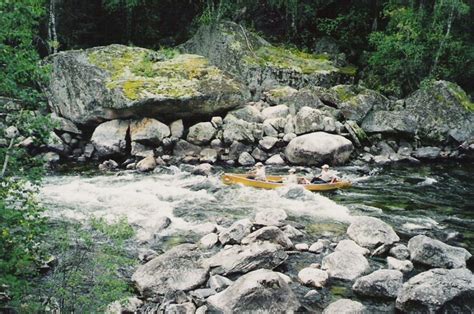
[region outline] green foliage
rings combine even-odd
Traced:
[[[474,54],[474,49],[466,37],[465,33],[461,32],[463,24],[463,17],[467,15],[469,8],[462,0],[441,1],[437,0],[432,7],[427,7],[404,5],[392,0],[387,6],[384,13],[388,21],[387,30],[372,33],[368,39],[376,50],[368,55],[368,68],[366,79],[370,86],[386,93],[402,96],[417,89],[421,81],[427,79],[443,79],[457,81],[462,81],[473,74],[472,61]]]
[[[131,287],[126,279],[135,265],[135,260],[124,248],[127,239],[133,236],[133,230],[124,217],[115,223],[109,225],[102,219],[92,218],[89,229],[78,224],[65,224],[53,225],[50,235],[51,240],[49,250],[58,256],[58,264],[47,278],[41,283],[41,294],[46,296],[51,300],[55,300],[56,308],[62,312],[91,313],[104,312],[106,306],[112,302],[132,295]]]

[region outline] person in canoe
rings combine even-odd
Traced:
[[[321,167],[321,173],[317,176],[316,176],[309,182],[313,184],[324,183],[334,183],[338,181],[338,177],[332,172],[334,171],[329,170],[330,166],[326,164]]]
[[[265,166],[260,162],[259,162],[255,164],[255,167],[253,171],[251,171],[249,176],[247,177],[250,179],[252,179],[262,181],[266,181],[266,175]]]
[[[288,174],[285,179],[284,177],[283,183],[288,184],[298,184],[299,182],[298,178],[295,173],[296,173],[296,169],[295,168],[291,168],[288,170]]]

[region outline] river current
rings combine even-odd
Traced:
[[[426,234],[451,244],[462,246],[474,253],[474,182],[472,178],[474,166],[469,164],[448,163],[411,166],[403,165],[388,167],[342,167],[336,169],[339,175],[353,181],[354,185],[351,189],[327,193],[310,193],[300,187],[290,186],[277,190],[263,190],[240,186],[226,186],[219,180],[222,172],[245,172],[245,168],[226,169],[211,176],[191,175],[189,166],[159,168],[152,174],[140,174],[133,172],[122,172],[103,174],[80,172],[53,174],[46,178],[40,193],[41,200],[49,210],[47,214],[53,218],[68,219],[84,222],[93,216],[102,217],[111,222],[125,216],[137,232],[136,238],[142,243],[153,242],[175,244],[197,239],[204,234],[211,232],[217,226],[228,226],[238,218],[252,218],[257,212],[283,209],[295,226],[305,226],[311,240],[321,237],[342,237],[352,218],[357,215],[369,215],[378,217],[390,223],[404,240],[416,234]],[[171,225],[165,229],[161,228],[163,217],[171,218]],[[299,171],[308,175],[315,170],[306,168]],[[268,172],[283,173],[286,169],[269,169]]]

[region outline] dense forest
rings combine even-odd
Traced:
[[[225,20],[234,21],[257,33],[273,44],[317,54],[326,53],[333,58],[357,67],[356,82],[389,96],[406,97],[432,79],[440,79],[457,83],[472,97],[474,90],[472,80],[474,73],[474,0],[199,0],[0,0],[0,118],[8,116],[8,121],[0,122],[0,126],[8,140],[0,143],[0,300],[0,304],[10,302],[12,297],[18,306],[31,291],[31,279],[38,275],[38,265],[48,260],[47,250],[42,245],[49,229],[41,213],[43,209],[34,197],[37,183],[44,173],[43,160],[14,144],[20,131],[22,138],[34,137],[38,148],[47,143],[53,124],[47,115],[46,99],[40,88],[47,82],[48,67],[38,67],[42,59],[56,52],[100,46],[116,43],[158,50],[176,46],[188,40],[200,26],[215,24]],[[96,295],[98,305],[116,299],[127,284],[111,280],[106,271],[104,277],[112,292],[108,296]],[[132,231],[118,224],[113,231],[120,241],[129,236]],[[107,255],[107,267],[115,267],[124,261],[114,261]],[[98,220],[94,228],[100,231],[109,230]],[[73,293],[65,290],[61,291],[64,303]],[[98,292],[103,282],[95,282]],[[94,241],[86,244],[92,246]],[[5,128],[12,125],[16,128]]]

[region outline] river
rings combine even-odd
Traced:
[[[103,217],[110,222],[124,215],[137,231],[137,238],[142,244],[155,239],[155,246],[171,237],[181,237],[183,241],[209,232],[217,225],[228,225],[234,220],[244,217],[252,218],[255,213],[276,208],[283,209],[295,224],[303,224],[310,230],[309,234],[316,238],[320,236],[342,236],[353,215],[367,215],[376,216],[392,224],[401,237],[406,239],[415,234],[427,234],[449,243],[462,246],[474,252],[474,182],[472,178],[474,166],[470,164],[447,163],[411,166],[403,165],[388,167],[337,167],[338,174],[353,181],[354,185],[351,189],[321,194],[308,192],[296,187],[289,187],[278,190],[262,190],[239,186],[226,186],[221,183],[219,173],[208,177],[190,174],[190,166],[173,167],[163,167],[151,174],[141,174],[130,172],[98,174],[94,171],[60,173],[46,177],[41,193],[42,202],[49,208],[48,215],[57,218],[84,221],[93,216]],[[159,224],[166,215],[172,222],[169,228],[161,230]],[[220,169],[224,171],[243,171],[243,169]],[[280,174],[284,169],[269,169]],[[306,168],[303,173],[313,171]]]

